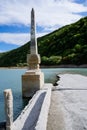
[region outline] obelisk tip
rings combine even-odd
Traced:
[[[32,8],[31,12],[34,12],[34,8]]]

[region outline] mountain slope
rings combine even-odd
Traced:
[[[73,24],[68,25],[61,28],[45,36],[41,37],[37,39],[38,43],[38,47],[39,53],[41,56],[42,60],[42,64],[46,65],[50,65],[67,64],[87,64],[87,17],[80,19],[79,21]],[[0,56],[0,66],[17,66],[24,65],[26,62],[26,56],[29,51],[30,42],[29,42],[24,45],[16,49],[5,53],[1,53]]]

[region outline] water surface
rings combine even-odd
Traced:
[[[4,120],[5,120],[4,104],[4,98],[3,91],[6,89],[10,88],[12,89],[14,102],[13,101],[14,105],[14,119],[17,118],[17,117],[20,113],[22,109],[23,109],[27,102],[27,100],[23,100],[22,97],[22,91],[21,87],[22,85],[21,78],[22,74],[24,74],[26,70],[27,69],[0,69],[0,122]],[[85,68],[52,68],[48,69],[48,68],[46,69],[42,69],[42,72],[44,72],[45,78],[45,82],[48,83],[54,83],[56,79],[56,75],[61,74],[68,73],[72,74],[70,73],[75,74],[79,74],[87,76],[87,69]]]

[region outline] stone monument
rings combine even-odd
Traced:
[[[40,61],[41,63],[40,56],[38,53],[37,44],[36,33],[35,18],[35,13],[33,8],[32,7],[31,16],[31,35],[30,50],[30,54],[27,55],[27,57],[28,69],[24,75],[22,75],[22,95],[24,98],[31,97],[32,97],[37,90],[41,89],[44,84],[44,75],[41,71],[39,67]]]

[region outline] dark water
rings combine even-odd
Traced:
[[[21,87],[22,86],[21,81],[21,75],[25,73],[26,69],[0,69],[0,122],[5,120],[4,104],[4,100],[3,91],[6,89],[11,88],[13,93],[13,97],[14,101],[13,99],[14,107],[14,119],[17,118],[17,117],[20,113],[22,109],[23,109],[27,102],[27,100],[23,100],[22,98],[22,94]],[[82,68],[58,68],[52,69],[52,68],[50,69],[42,69],[43,73],[44,71],[45,78],[45,82],[48,83],[54,83],[56,79],[56,75],[63,73],[72,73],[79,74],[87,76],[87,69],[85,68],[80,69]]]

